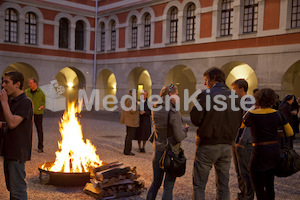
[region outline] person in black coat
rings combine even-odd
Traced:
[[[294,100],[292,104],[291,103],[292,111],[293,124],[291,124],[291,125],[293,129],[294,133],[299,133],[299,120],[298,118],[299,106],[295,96],[294,95]]]
[[[134,139],[138,141],[139,151],[143,153],[145,153],[145,145],[151,133],[151,111],[148,106],[147,95],[148,97],[148,92],[144,90],[142,93],[142,94],[144,98],[141,100],[140,105],[140,125],[138,128]]]
[[[287,95],[283,100],[280,105],[279,104],[278,110],[282,112],[286,118],[289,124],[292,126],[293,122],[292,110],[292,106],[291,106],[294,101],[294,96],[292,95]],[[284,137],[279,137],[280,144],[282,149],[285,145],[285,141]],[[287,137],[288,141],[287,141],[290,147],[293,147],[293,138],[291,137]]]

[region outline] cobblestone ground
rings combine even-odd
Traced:
[[[97,149],[97,153],[104,162],[108,162],[119,161],[129,166],[136,166],[138,172],[141,176],[141,179],[145,181],[146,189],[150,186],[152,179],[152,169],[151,164],[153,148],[149,142],[146,146],[146,154],[137,153],[137,144],[135,140],[133,143],[133,152],[137,154],[134,156],[124,156],[122,153],[124,145],[125,133],[125,126],[119,123],[120,116],[119,113],[111,113],[99,111],[97,112],[83,112],[81,115],[81,121],[83,133],[85,139],[90,139]],[[58,128],[58,121],[63,113],[53,113],[49,111],[45,113],[44,122],[44,153],[37,153],[37,140],[36,131],[34,131],[33,143],[32,160],[26,163],[26,169],[27,175],[26,179],[28,187],[28,196],[30,200],[46,200],[71,199],[69,200],[81,199],[88,200],[93,198],[87,195],[82,192],[83,187],[67,188],[69,187],[59,187],[41,184],[39,180],[39,174],[38,165],[45,162],[54,161],[55,157],[55,153],[58,149],[57,143],[61,138]],[[192,171],[195,148],[195,127],[191,127],[187,137],[182,144],[187,158],[187,171],[184,176],[176,180],[174,191],[174,199],[178,200],[191,199],[192,187]],[[276,199],[295,200],[300,200],[300,173],[287,178],[275,178]],[[215,198],[215,179],[214,170],[211,171],[206,188],[206,199],[210,200]],[[3,161],[0,157],[0,200],[9,199],[9,194],[5,187],[5,182],[3,172]],[[231,199],[235,198],[238,191],[237,181],[233,163],[232,162],[230,170],[230,184]],[[125,199],[145,199],[146,193],[145,189],[140,196],[131,197]],[[295,142],[295,149],[300,154],[300,138],[298,137]],[[157,199],[161,199],[162,190],[160,188]]]

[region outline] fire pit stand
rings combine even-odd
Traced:
[[[49,169],[53,166],[53,162],[47,162],[38,166],[38,168],[40,172],[39,177],[41,183],[42,181],[42,177],[43,173],[47,174],[49,175],[49,179],[48,184],[59,186],[65,186],[70,187],[79,186],[83,186],[88,182],[90,181],[90,172],[75,173],[55,172],[47,170]]]

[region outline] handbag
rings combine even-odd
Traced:
[[[165,148],[164,152],[160,160],[159,161],[159,167],[164,171],[168,173],[177,177],[180,177],[184,175],[186,170],[186,158],[184,154],[184,150],[180,147],[178,155],[174,154],[174,152],[173,152],[170,144],[169,141],[170,136],[169,135],[169,126],[170,110],[168,114],[167,131],[167,144]]]
[[[278,177],[287,177],[299,171],[300,169],[300,156],[292,149],[288,143],[288,141],[283,125],[282,126],[282,130],[284,135],[285,141],[286,142],[283,148],[281,148],[281,157],[279,162],[276,167],[276,170],[275,175]],[[279,113],[280,119],[282,119],[281,115]]]

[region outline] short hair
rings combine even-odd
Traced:
[[[28,78],[28,80],[32,80],[36,83],[38,83],[36,78],[35,77],[32,77]]]
[[[165,100],[165,96],[169,95],[171,93],[176,93],[176,91],[178,91],[177,87],[174,85],[172,84],[168,86],[164,86],[161,90],[160,92],[160,96],[161,96],[163,100]]]
[[[24,78],[23,74],[17,71],[9,71],[11,72],[7,72],[3,75],[5,76],[9,76],[10,78],[13,82],[13,84],[17,84],[15,83],[20,82],[20,86],[19,89],[22,90],[23,88]]]
[[[255,105],[260,106],[263,108],[268,108],[274,105],[275,105],[278,100],[278,98],[274,90],[273,90],[269,88],[264,88],[255,93],[254,96],[256,101]]]
[[[214,80],[218,82],[225,82],[225,74],[222,69],[216,67],[213,67],[209,68],[209,69],[205,71],[203,75],[206,76],[208,76],[210,80]]]
[[[231,85],[237,85],[239,89],[240,88],[244,88],[244,91],[247,92],[248,90],[248,82],[244,79],[238,79],[234,81]]]

